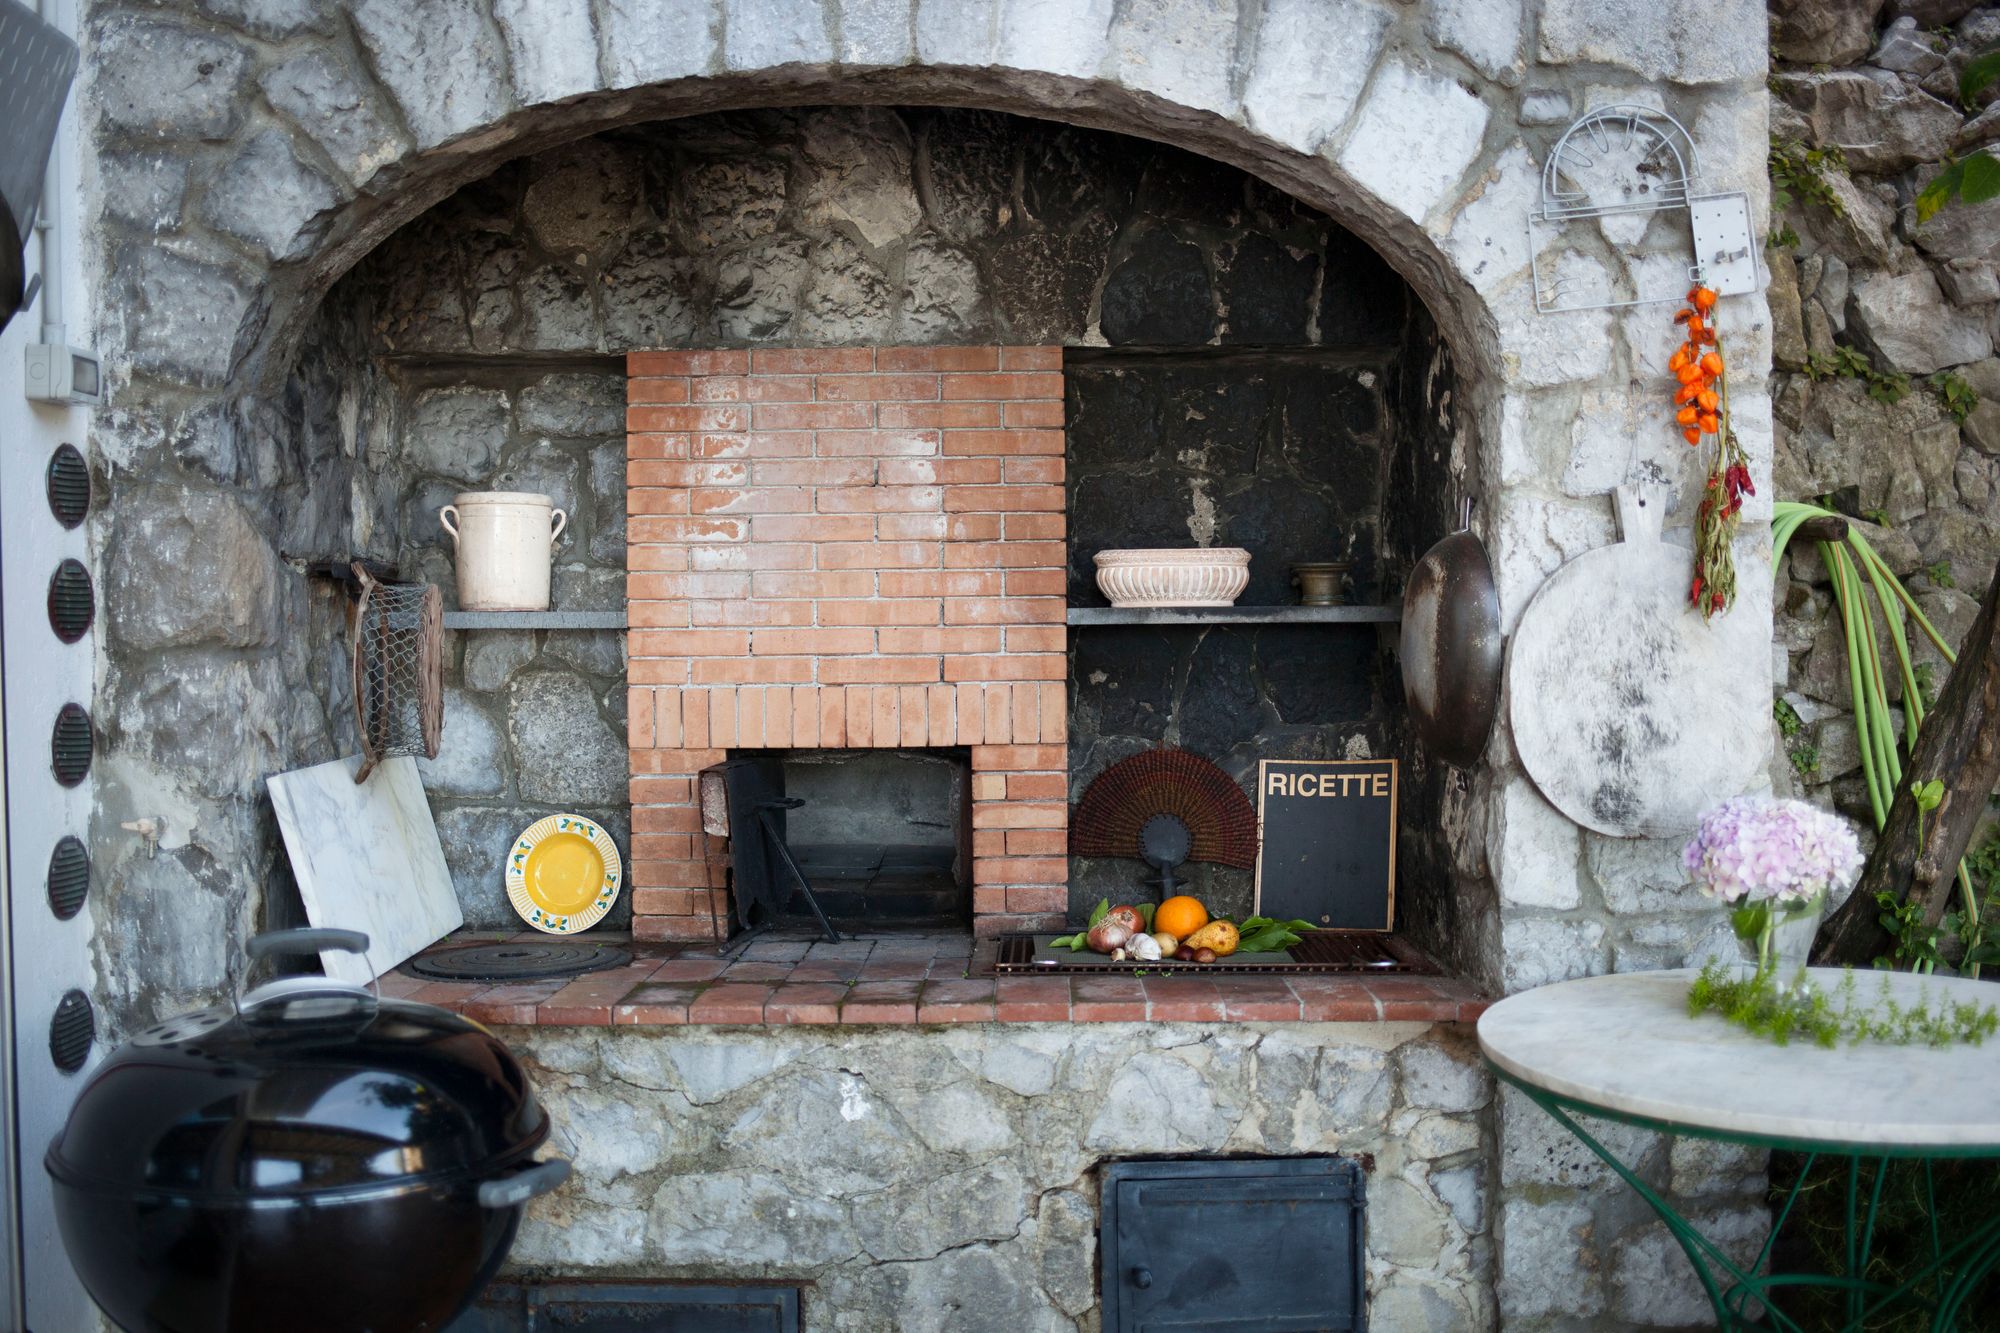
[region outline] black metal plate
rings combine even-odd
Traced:
[[[428,979],[459,981],[523,981],[575,975],[622,966],[631,961],[631,950],[611,945],[551,940],[547,941],[515,941],[447,949],[415,957],[403,966],[407,973]]]
[[[469,1311],[449,1325],[445,1333],[640,1333],[797,1333],[801,1326],[799,1291],[792,1287],[714,1286],[680,1286],[663,1282],[518,1282],[501,1280],[490,1284]]]
[[[1028,932],[998,936],[995,972],[1046,975],[1189,971],[1196,974],[1366,974],[1439,975],[1441,968],[1414,946],[1394,936],[1364,931],[1314,931],[1303,934],[1299,944],[1290,949],[1291,962],[1272,961],[1270,955],[1259,955],[1256,962],[1224,958],[1205,964],[1126,960],[1121,962],[1086,950],[1076,952],[1074,963],[1066,959],[1054,964],[1035,961],[1036,936]]]
[[[74,787],[80,784],[89,773],[94,751],[94,737],[89,713],[80,705],[68,702],[59,710],[52,729],[51,742],[51,758],[53,773],[58,783],[65,787]]]
[[[1342,1158],[1310,1157],[1243,1161],[1137,1161],[1112,1163],[1103,1170],[1101,1239],[1103,1328],[1107,1333],[1149,1333],[1225,1329],[1247,1333],[1297,1333],[1302,1330],[1360,1330],[1365,1324],[1364,1174],[1356,1161]]]
[[[47,608],[51,627],[59,640],[66,644],[75,644],[88,633],[94,621],[95,607],[93,584],[88,570],[79,560],[67,558],[60,562],[51,578],[47,599]]]

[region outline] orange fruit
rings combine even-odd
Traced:
[[[1208,923],[1209,916],[1201,901],[1189,895],[1179,895],[1162,901],[1154,912],[1153,929],[1184,940]]]

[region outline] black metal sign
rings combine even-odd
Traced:
[[[1257,914],[1278,919],[1303,919],[1327,929],[1389,930],[1393,922],[1399,767],[1396,761],[1263,760],[1259,765],[1258,790],[1260,841],[1255,890]]]

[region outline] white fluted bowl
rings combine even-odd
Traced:
[[[1250,553],[1243,548],[1163,548],[1107,550],[1094,555],[1097,585],[1115,608],[1231,606],[1248,584]]]

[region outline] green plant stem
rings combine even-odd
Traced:
[[[1862,671],[1858,624],[1848,587],[1848,569],[1844,552],[1826,541],[1818,544],[1821,556],[1834,580],[1849,665],[1850,686],[1864,779],[1874,820],[1878,829],[1885,823],[1887,810],[1881,777],[1877,769]]]

